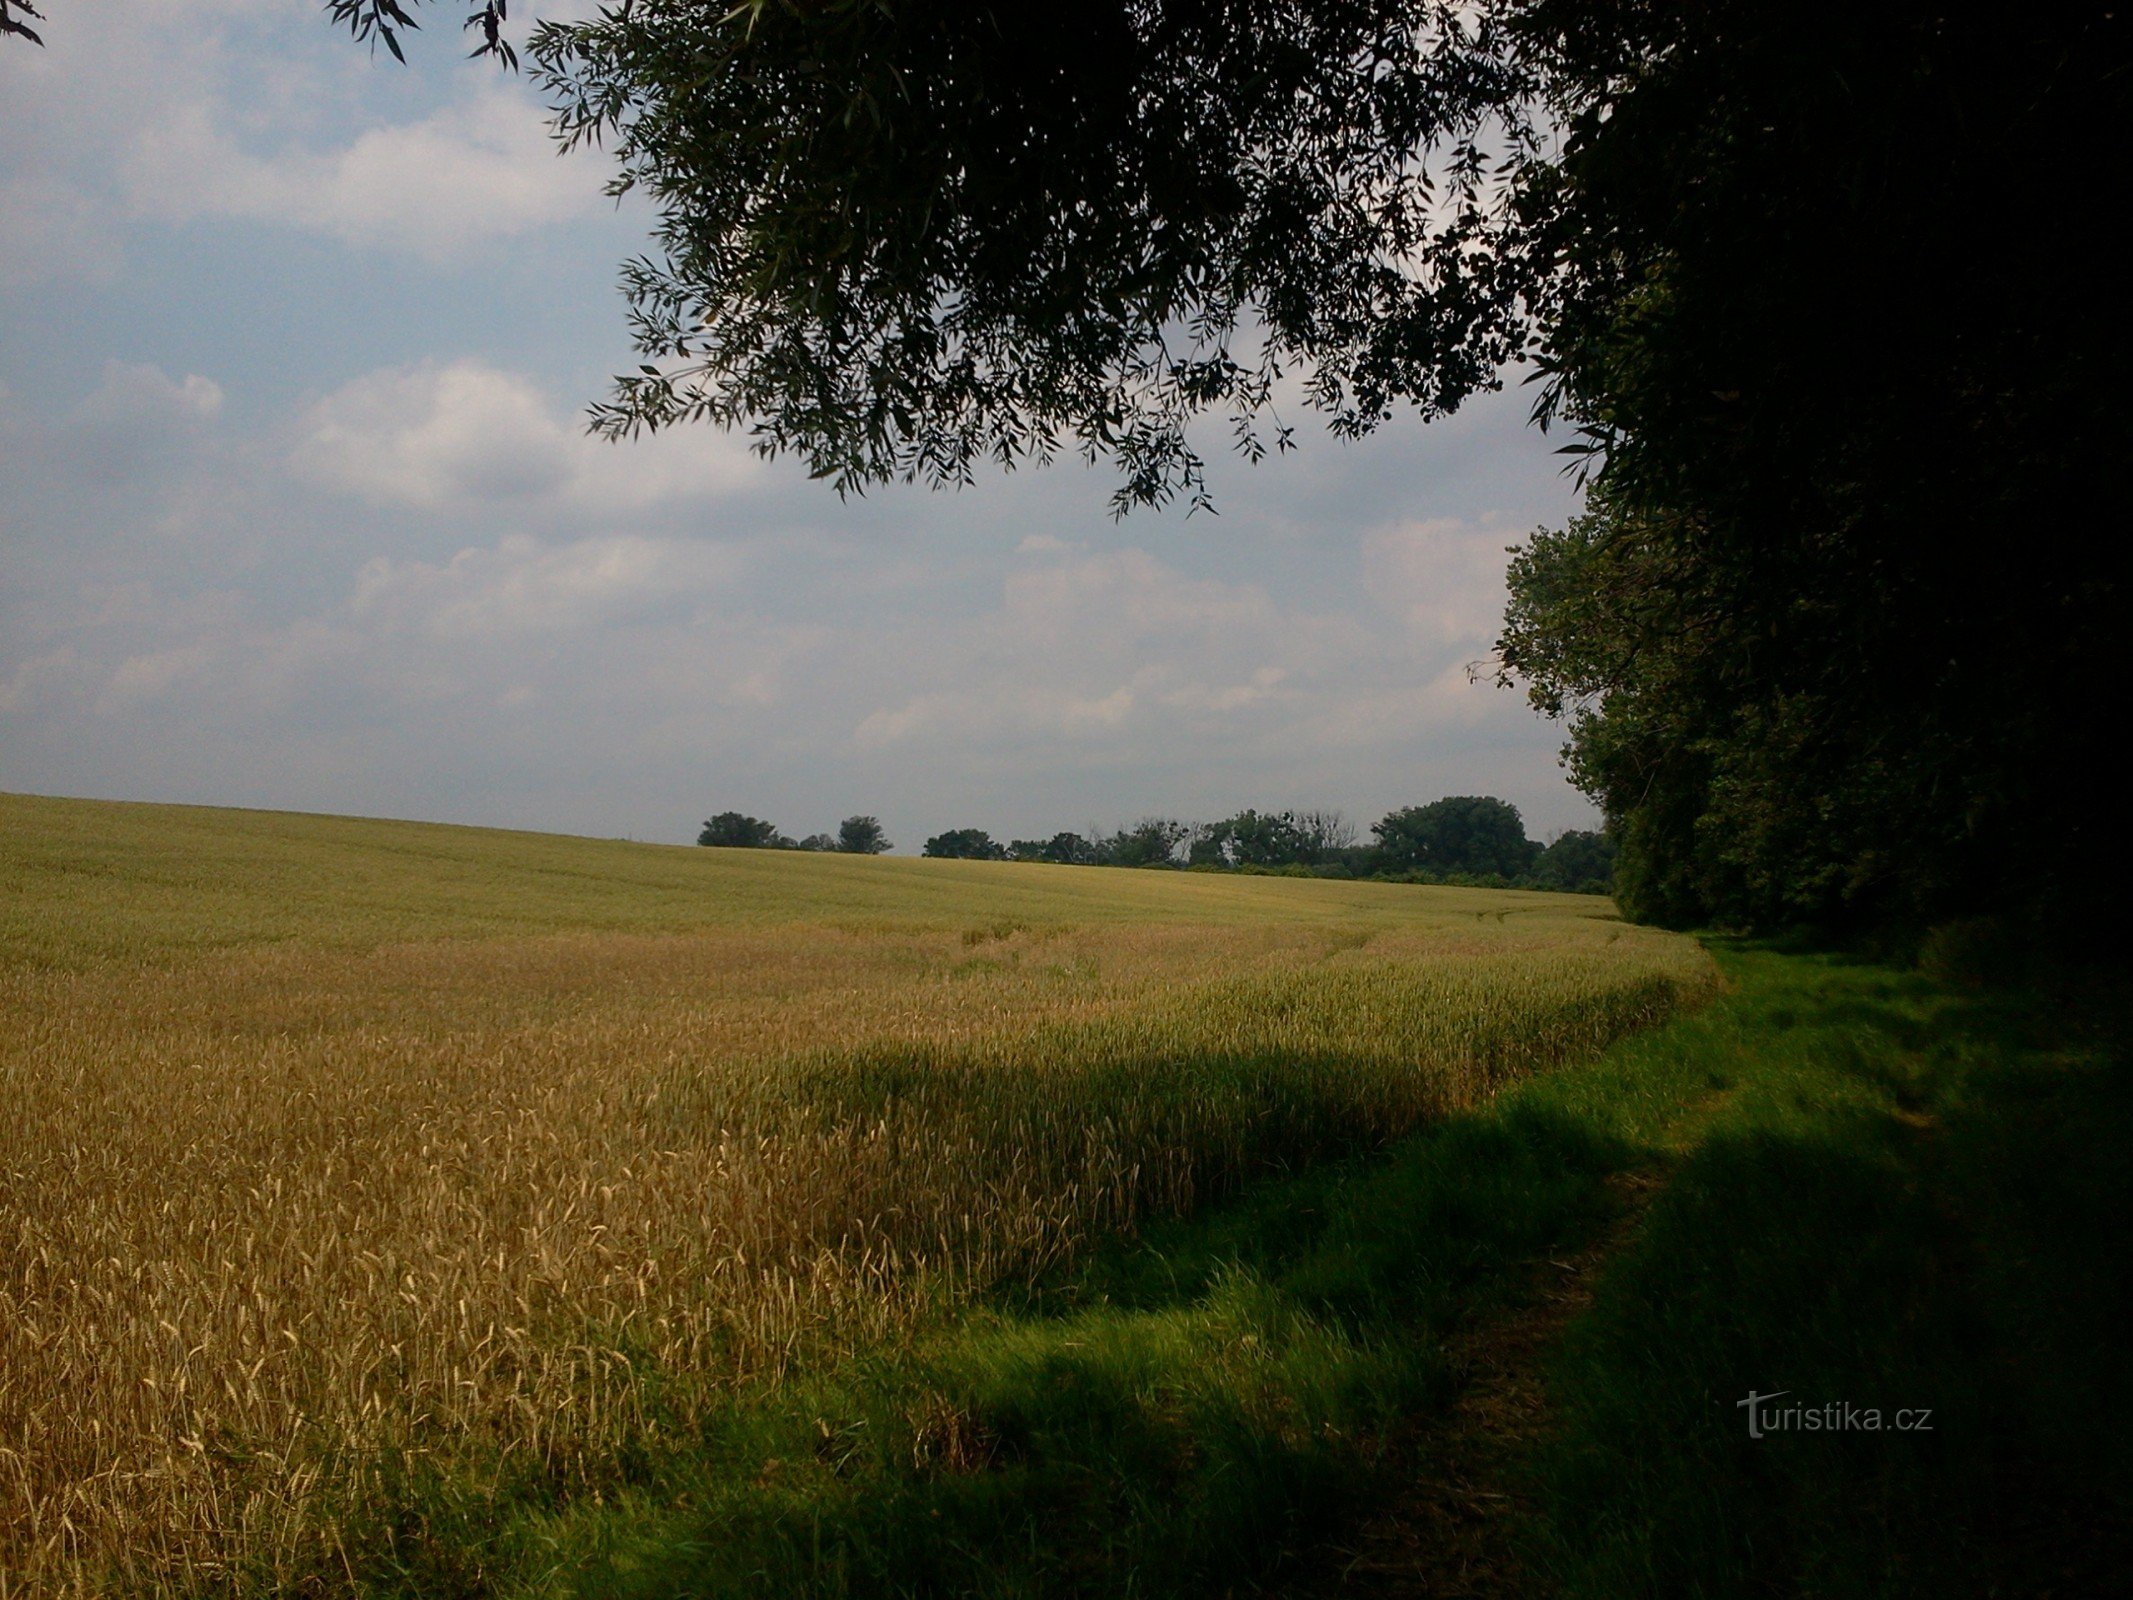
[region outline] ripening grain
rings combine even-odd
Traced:
[[[565,1492],[597,1492],[620,1452],[678,1439],[708,1396],[898,1332],[963,1296],[1046,1270],[1094,1234],[1213,1197],[1271,1165],[1364,1146],[1659,1017],[1712,980],[1693,943],[1623,925],[1595,899],[1286,880],[705,851],[334,819],[0,798],[0,1592],[164,1592],[252,1586],[335,1593],[339,1530],[390,1501],[396,1473],[542,1470]]]

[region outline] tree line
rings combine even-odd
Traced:
[[[926,839],[922,854],[928,858],[1032,862],[1062,865],[1271,873],[1606,893],[1611,885],[1614,847],[1602,833],[1573,829],[1544,844],[1528,837],[1518,808],[1492,796],[1454,796],[1392,811],[1371,826],[1367,842],[1339,810],[1246,810],[1212,823],[1151,816],[1112,832],[1059,832],[1047,839],[999,839],[975,826],[950,829]],[[697,843],[708,846],[879,854],[891,847],[876,818],[848,817],[835,835],[819,834],[795,840],[766,820],[726,811],[705,822]]]
[[[819,833],[796,839],[781,832],[775,824],[733,810],[719,813],[704,822],[697,840],[699,846],[846,853],[872,856],[894,848],[878,819],[867,814],[844,818],[835,834]]]

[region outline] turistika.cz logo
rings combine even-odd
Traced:
[[[1883,1431],[1932,1432],[1932,1408],[1899,1408],[1887,1419],[1879,1408],[1855,1406],[1847,1402],[1829,1402],[1818,1405],[1779,1406],[1773,1403],[1787,1398],[1792,1391],[1779,1391],[1768,1395],[1752,1392],[1736,1406],[1747,1411],[1748,1434],[1754,1440],[1775,1433],[1808,1432],[1874,1432]]]

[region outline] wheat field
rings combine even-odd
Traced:
[[[1051,1271],[1096,1236],[1215,1198],[1267,1170],[1366,1147],[1661,1017],[1714,982],[1693,942],[1623,924],[1595,898],[1192,874],[701,850],[399,823],[0,796],[0,1594],[348,1593],[347,1539],[384,1518],[409,1471],[542,1472],[561,1495],[597,1495],[623,1454],[678,1445],[711,1398],[900,1336],[972,1299]]]

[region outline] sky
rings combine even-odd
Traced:
[[[801,836],[871,812],[905,852],[947,827],[980,826],[1002,839],[1120,826],[1148,813],[1210,819],[1245,808],[1336,807],[1359,823],[1447,794],[1494,793],[1519,805],[1535,838],[1596,821],[1558,765],[1562,733],[1482,672],[1501,613],[1506,546],[1575,512],[1575,493],[1516,385],[1430,427],[1402,417],[1358,445],[1303,426],[1300,451],[1253,466],[1220,455],[1220,419],[1207,435],[1219,515],[1108,510],[1114,471],[1073,461],[948,493],[886,486],[853,501],[707,427],[616,446],[586,437],[583,412],[634,361],[615,273],[647,241],[648,213],[606,198],[601,154],[555,155],[527,84],[461,56],[455,7],[439,7],[402,67],[334,32],[313,0],[60,0],[46,7],[45,50],[0,40],[0,531],[0,790],[403,817],[685,843],[713,811],[744,810]]]

